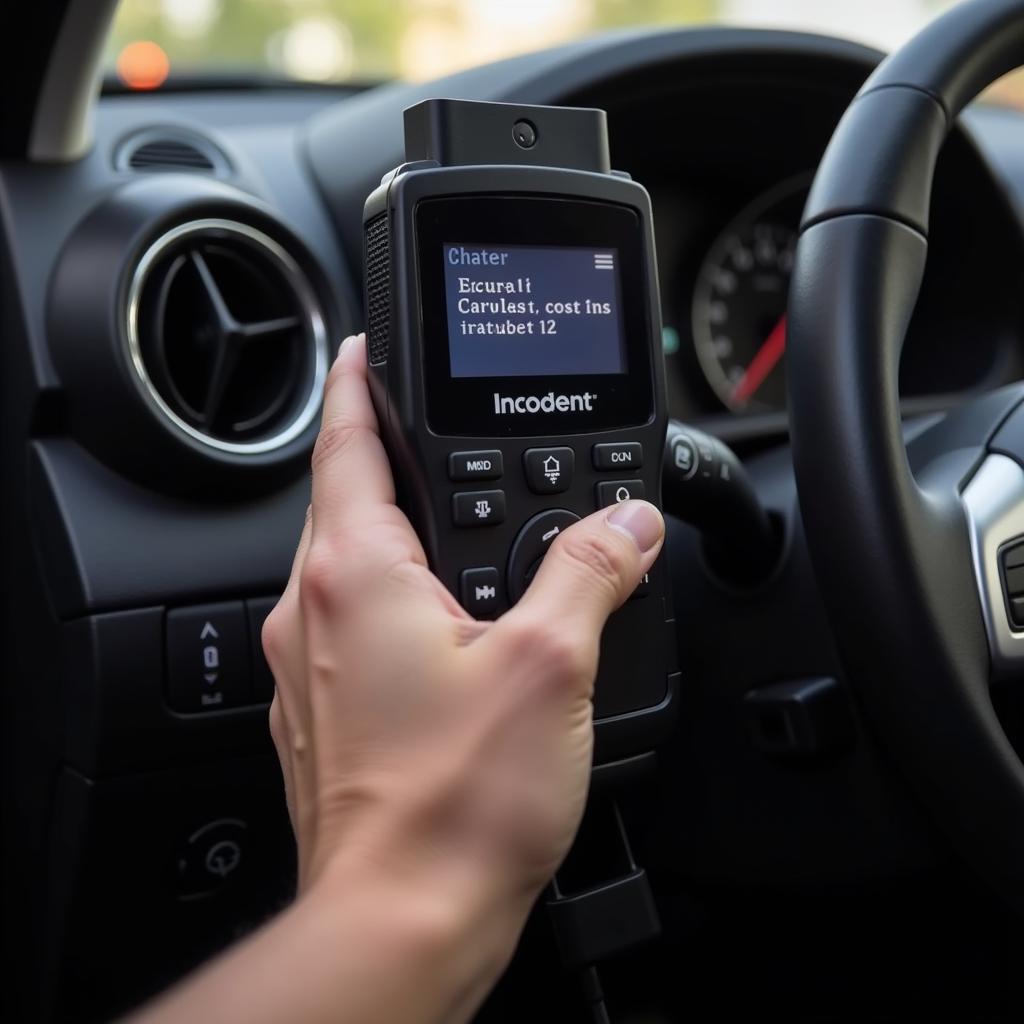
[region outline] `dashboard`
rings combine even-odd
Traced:
[[[798,221],[812,175],[840,116],[879,55],[854,44],[792,33],[706,29],[623,32],[490,65],[424,85],[392,84],[361,91],[254,88],[102,96],[95,112],[95,145],[82,159],[64,164],[0,163],[0,208],[10,266],[4,266],[5,402],[11,487],[10,579],[20,581],[9,624],[19,660],[7,718],[18,723],[19,831],[12,862],[21,897],[45,888],[60,946],[31,966],[55,1001],[54,1019],[105,1020],[160,987],[281,904],[290,848],[266,717],[272,685],[258,646],[259,625],[286,581],[308,500],[308,466],[323,373],[341,337],[362,327],[363,201],[402,156],[402,109],[429,96],[602,107],[608,114],[613,165],[647,186],[654,206],[671,414],[771,463],[780,480],[771,511],[792,526],[797,502],[786,451],[785,310]],[[687,719],[700,725],[680,732],[673,810],[657,854],[698,879],[839,880],[914,869],[931,857],[866,743],[837,768],[804,774],[773,764],[751,748],[741,719],[744,696],[756,684],[839,672],[805,552],[794,544],[786,571],[762,592],[733,594],[707,578],[692,531],[670,525],[680,656],[690,669]],[[931,412],[1024,376],[1024,224],[1014,205],[1024,194],[1020,115],[980,111],[951,133],[935,180],[927,272],[899,370],[905,414]],[[211,615],[231,639],[239,670],[215,707],[175,683],[176,637],[198,635]],[[228,378],[218,377],[216,293],[232,308],[233,330],[263,339]],[[227,879],[204,870],[205,842],[235,843],[246,869]],[[11,920],[36,921],[35,906],[21,906]]]
[[[594,83],[541,96],[541,101],[593,106],[607,110],[614,166],[642,181],[652,195],[656,225],[671,413],[742,445],[746,439],[785,436],[785,307],[799,219],[815,167],[842,112],[870,65],[870,52],[847,46],[840,61],[804,52],[805,71],[769,52],[723,57],[710,66],[694,60],[685,78],[662,74],[659,64],[597,76]],[[945,408],[956,398],[1024,376],[1024,312],[1019,290],[1024,244],[1019,219],[978,146],[978,138],[958,131],[946,146],[935,185],[929,263],[901,365],[901,388],[908,412]],[[361,205],[361,192],[400,159],[400,108],[427,94],[422,89],[390,86],[351,95],[340,103],[322,92],[270,93],[258,107],[241,94],[134,96],[109,96],[100,105],[99,126],[115,162],[133,133],[180,127],[206,138],[226,155],[214,174],[258,193],[291,174],[269,141],[275,134],[295,147],[295,117],[312,125],[310,155],[314,174],[343,226],[345,312],[353,324],[361,323],[359,267],[362,250],[351,212]],[[348,149],[335,150],[327,140],[364,134],[372,110],[377,144],[362,145],[355,165]],[[489,94],[465,88],[471,74],[454,77],[452,92],[506,99],[506,92],[491,74]],[[309,189],[309,181],[281,182],[271,201],[292,203]],[[324,231],[309,195],[297,226],[301,231]],[[974,340],[964,343],[967,323]]]

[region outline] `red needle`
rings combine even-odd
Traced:
[[[751,398],[769,375],[784,354],[786,339],[786,315],[784,314],[776,324],[733,389],[731,398],[738,403],[744,403]]]

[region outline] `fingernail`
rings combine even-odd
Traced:
[[[363,334],[347,336],[342,342],[339,348],[337,358],[339,360],[352,350],[355,344],[365,336]]]
[[[613,507],[607,519],[608,525],[624,532],[632,538],[642,553],[650,551],[662,538],[664,531],[664,523],[660,512],[648,502],[637,500],[627,500]]]

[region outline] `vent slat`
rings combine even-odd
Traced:
[[[141,145],[129,156],[128,165],[134,169],[141,169],[159,167],[186,167],[200,170],[211,171],[215,169],[214,161],[198,147],[185,142],[173,140],[155,140]]]

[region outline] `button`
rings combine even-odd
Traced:
[[[1024,628],[1024,597],[1016,597],[1010,599],[1010,612],[1011,624],[1018,628]]]
[[[452,481],[491,480],[500,478],[503,473],[503,456],[500,450],[453,452],[448,455],[448,475]]]
[[[1004,549],[1002,556],[1003,564],[1005,569],[1009,569],[1024,566],[1024,543],[1017,543],[1012,546]]]
[[[251,665],[245,609],[241,600],[172,610],[166,616],[166,633],[168,677],[168,702],[173,709],[186,713],[218,710],[250,704],[250,687]]]
[[[504,521],[506,510],[504,491],[500,490],[487,491],[463,492],[453,494],[452,505],[453,522],[457,526],[484,526],[495,525]]]
[[[497,612],[499,601],[498,589],[500,585],[500,577],[498,569],[493,567],[481,567],[464,570],[460,576],[460,602],[465,609],[476,618],[493,618]]]
[[[252,699],[254,703],[268,703],[273,699],[275,690],[275,681],[263,651],[261,635],[264,621],[278,602],[278,597],[268,597],[246,601],[249,629],[250,653],[252,661]]]
[[[545,553],[559,534],[581,518],[577,515],[564,509],[552,509],[537,514],[524,525],[515,539],[510,553],[507,578],[509,600],[514,603],[522,596]]]
[[[641,468],[643,463],[642,445],[638,442],[624,442],[622,443],[606,443],[594,445],[592,449],[592,460],[594,468],[600,471],[614,470],[637,469]]]
[[[239,818],[221,818],[209,821],[191,833],[182,845],[177,858],[179,898],[193,898],[222,888],[240,874],[247,861],[247,822]]]
[[[539,494],[550,494],[565,492],[571,485],[574,467],[574,450],[567,447],[528,449],[523,455],[525,477],[530,490]]]
[[[598,508],[604,508],[632,498],[643,498],[645,494],[645,488],[642,479],[606,481],[599,482],[596,486]]]
[[[696,474],[699,463],[699,457],[695,444],[689,437],[684,435],[676,438],[673,442],[673,461],[676,468],[681,472],[683,481],[690,479]]]
[[[1024,594],[1024,565],[1019,567],[1007,569],[1005,573],[1006,588],[1009,594],[1014,596]]]

